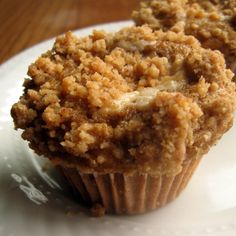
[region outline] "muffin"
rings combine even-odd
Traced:
[[[103,205],[107,213],[124,214],[133,214],[146,212],[164,205],[177,197],[187,184],[202,157],[232,125],[235,106],[235,85],[232,81],[233,73],[226,68],[224,58],[220,52],[202,48],[200,44],[194,37],[172,32],[154,31],[147,26],[123,28],[118,33],[107,33],[103,31],[95,31],[88,37],[76,37],[69,32],[64,36],[58,37],[52,49],[44,54],[28,67],[29,78],[24,81],[24,92],[17,103],[12,106],[11,112],[16,129],[23,129],[22,138],[28,141],[30,147],[38,154],[50,159],[53,164],[59,168],[75,191],[86,203]]]
[[[164,31],[172,30],[177,32],[182,30],[186,34],[195,36],[202,44],[203,48],[208,48],[220,50],[225,56],[227,66],[232,69],[233,72],[236,72],[236,0],[224,0],[226,1],[218,0],[148,0],[141,3],[139,11],[133,11],[133,18],[137,25],[147,24],[154,29],[161,29]]]

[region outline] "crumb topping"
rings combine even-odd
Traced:
[[[16,128],[23,129],[22,137],[29,142],[30,147],[40,155],[44,155],[52,160],[54,164],[77,168],[84,173],[103,172],[101,173],[134,172],[149,173],[155,175],[165,174],[170,175],[176,174],[181,171],[183,163],[192,158],[197,158],[207,152],[212,145],[231,127],[235,105],[235,86],[231,80],[233,75],[231,71],[226,69],[224,58],[219,52],[202,48],[197,40],[190,36],[186,36],[182,33],[154,31],[147,26],[126,28],[116,33],[107,33],[103,31],[95,31],[88,37],[76,37],[69,32],[64,36],[58,37],[52,49],[41,56],[29,67],[28,74],[30,78],[26,79],[24,83],[24,93],[17,103],[13,105],[11,112]]]
[[[236,4],[236,0],[160,0],[149,0],[142,2],[139,10],[133,12],[133,18],[137,25],[147,24],[154,29],[161,29],[165,31],[172,30],[176,32],[183,31],[188,35],[193,35],[201,42],[203,47],[220,50],[225,55],[228,66],[236,73],[236,66],[235,62],[236,58]]]

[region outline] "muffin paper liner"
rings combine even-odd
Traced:
[[[94,204],[99,203],[103,205],[107,213],[124,214],[137,214],[146,212],[163,206],[177,197],[187,185],[200,161],[200,159],[193,159],[184,165],[182,170],[178,175],[172,176],[152,176],[148,174],[140,174],[136,173],[131,175],[118,173],[108,174],[82,174],[75,168],[68,168],[60,167],[61,170],[74,190],[83,200],[86,204]]]

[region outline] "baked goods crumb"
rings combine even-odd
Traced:
[[[93,217],[101,217],[105,215],[105,210],[104,206],[103,206],[100,204],[95,204],[91,207],[93,208],[90,208],[90,215]]]
[[[48,163],[44,163],[41,168],[41,169],[43,172],[47,172],[50,168],[50,164],[47,162]]]
[[[78,215],[80,213],[77,211],[67,211],[66,214],[68,217],[74,217]]]

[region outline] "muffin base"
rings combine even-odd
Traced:
[[[136,173],[131,175],[118,173],[106,174],[85,174],[81,173],[75,168],[69,168],[59,167],[76,193],[82,198],[85,203],[92,205],[98,203],[103,205],[107,213],[118,214],[140,214],[160,207],[165,205],[176,198],[186,186],[191,178],[201,159],[194,159],[184,164],[182,171],[178,175],[172,176],[157,176],[157,177],[146,174],[142,174]]]

